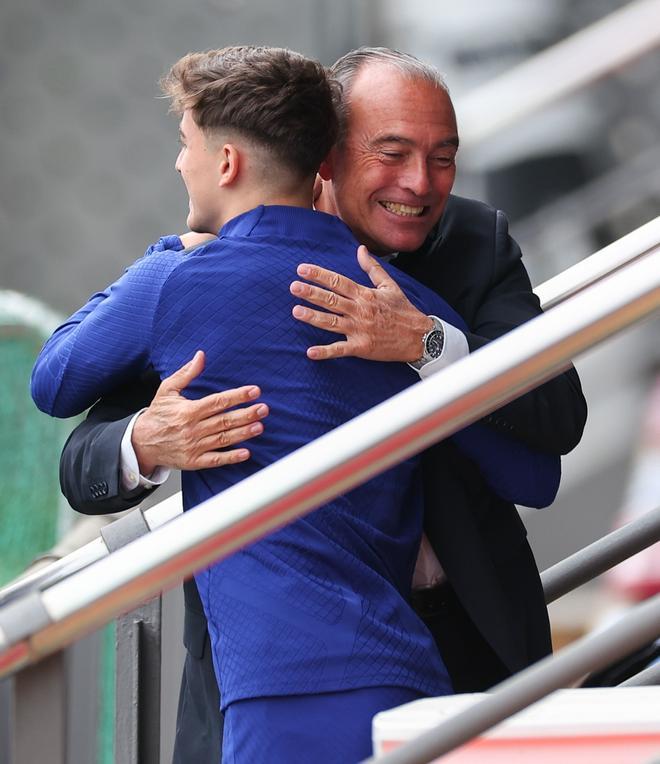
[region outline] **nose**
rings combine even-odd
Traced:
[[[429,193],[432,189],[428,165],[424,158],[411,158],[406,167],[402,180],[402,186],[416,195],[421,197]]]

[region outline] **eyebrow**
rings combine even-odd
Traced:
[[[377,137],[373,142],[376,145],[380,145],[386,143],[398,143],[406,145],[414,145],[413,141],[402,136],[394,134]],[[458,135],[453,135],[446,139],[437,143],[434,148],[454,147],[458,148],[459,144],[459,139]]]

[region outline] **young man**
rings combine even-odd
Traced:
[[[255,444],[250,462],[183,475],[184,505],[189,508],[415,382],[417,373],[406,365],[375,364],[348,357],[321,367],[305,357],[305,348],[324,339],[320,330],[292,319],[293,298],[286,292],[299,261],[312,257],[321,266],[340,269],[349,279],[366,282],[354,256],[357,240],[338,218],[310,210],[315,172],[337,137],[332,87],[319,64],[280,49],[240,47],[187,56],[175,65],[163,85],[181,119],[182,148],[176,163],[191,199],[188,224],[193,231],[219,234],[218,238],[185,257],[179,237],[165,238],[104,293],[97,295],[56,332],[44,348],[33,373],[33,394],[40,408],[61,417],[79,412],[103,394],[153,366],[162,378],[172,374],[200,345],[206,352],[206,369],[187,389],[191,398],[200,398],[250,377],[260,386],[271,409],[268,428]],[[407,603],[421,534],[422,494],[418,459],[412,459],[196,576],[208,623],[226,718],[224,756],[230,761],[289,761],[293,758],[343,762],[361,759],[370,752],[370,720],[375,712],[423,695],[451,692],[451,681],[431,636]],[[528,452],[475,426],[454,437],[455,446],[480,465],[494,489],[506,495],[522,481],[531,500],[550,501],[558,484],[558,459],[533,456],[526,462],[531,472],[521,479],[514,470]],[[425,314],[467,331],[462,319],[440,298],[401,273],[397,276],[409,299]]]

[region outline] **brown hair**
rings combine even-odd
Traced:
[[[338,127],[335,105],[339,97],[339,85],[329,78],[322,64],[287,49],[250,46],[235,46],[201,53],[189,53],[178,61],[160,82],[163,92],[172,99],[171,109],[178,113],[191,108],[197,126],[210,134],[222,128],[235,130],[267,148],[286,166],[305,176],[315,173],[336,140]]]

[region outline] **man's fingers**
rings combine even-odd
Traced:
[[[297,319],[303,322],[330,332],[346,335],[348,327],[348,320],[337,314],[314,310],[300,305],[295,305],[292,311],[292,315]]]
[[[232,389],[208,395],[195,402],[195,406],[197,410],[197,414],[200,419],[212,416],[235,406],[252,402],[262,394],[260,388],[254,385],[249,385],[238,388]]]
[[[156,395],[179,393],[184,389],[203,371],[205,364],[205,355],[203,351],[198,350],[189,362],[162,381]]]
[[[390,277],[376,258],[369,254],[367,247],[360,245],[357,251],[357,256],[358,262],[361,268],[368,276],[375,287],[380,287],[388,285],[393,285],[399,288],[395,281]]]
[[[330,291],[303,282],[295,281],[290,285],[290,290],[293,295],[313,304],[343,315],[350,314],[354,306],[354,302],[343,297],[334,292]]]
[[[226,430],[217,431],[202,438],[196,445],[196,450],[200,453],[221,449],[224,449],[250,439],[257,437],[262,434],[264,430],[264,426],[262,422],[258,421],[246,425]]]
[[[215,436],[223,431],[227,432],[253,424],[258,423],[270,413],[267,404],[259,403],[245,408],[240,408],[230,411],[216,414],[205,419],[199,424],[198,428],[199,436],[203,438],[207,436]],[[235,439],[230,442],[235,443],[239,441]]]
[[[202,469],[214,468],[243,462],[250,458],[250,451],[244,448],[225,451],[210,451],[203,454],[191,462],[191,464],[187,469],[195,470]]]
[[[307,349],[307,357],[316,361],[325,360],[342,357],[347,355],[351,355],[350,344],[346,341],[340,341],[328,345],[320,346],[314,346]]]
[[[308,281],[310,281],[342,296],[350,298],[355,298],[363,287],[350,279],[333,271],[325,269],[315,265],[304,263],[297,266],[297,274]]]

